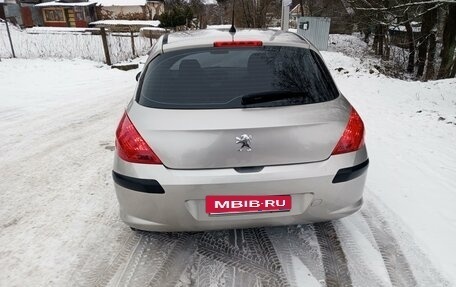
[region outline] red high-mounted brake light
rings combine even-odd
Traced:
[[[249,47],[262,46],[264,42],[260,41],[217,41],[215,42],[214,43],[214,47]]]
[[[156,164],[161,164],[162,162],[149,146],[144,140],[134,126],[130,120],[126,112],[125,112],[122,118],[116,131],[116,149],[119,157],[126,161],[135,163]]]
[[[332,155],[342,154],[358,150],[364,143],[364,125],[362,120],[354,108],[352,108],[346,129],[344,130],[343,134],[340,139],[333,151]]]

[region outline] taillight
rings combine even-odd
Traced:
[[[348,123],[339,141],[333,151],[332,155],[342,154],[358,150],[364,143],[364,125],[361,119],[356,110],[352,108]]]
[[[156,164],[161,164],[161,161],[144,140],[138,132],[128,117],[127,113],[124,113],[122,118],[116,131],[116,149],[119,157],[126,161],[135,163]]]
[[[249,47],[262,46],[264,42],[260,41],[251,41],[247,40],[245,41],[217,41],[213,43],[214,47]]]

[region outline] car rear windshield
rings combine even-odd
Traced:
[[[140,104],[147,107],[171,109],[215,109],[283,106],[318,103],[333,100],[338,96],[338,92],[323,62],[315,52],[304,48],[269,46],[246,48],[203,48],[177,51],[165,53],[158,56],[149,63],[141,79],[136,100]]]

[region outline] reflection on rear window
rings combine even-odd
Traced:
[[[149,107],[175,109],[208,109],[243,108],[307,104],[323,102],[335,99],[338,95],[337,89],[318,55],[308,49],[288,47],[257,47],[253,48],[208,48],[179,51],[162,54],[149,63],[145,71],[137,97],[139,104]],[[278,92],[293,95],[288,98],[284,97],[270,101],[243,105],[242,98],[249,95],[260,93],[273,93]]]

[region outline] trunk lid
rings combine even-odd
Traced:
[[[345,128],[350,110],[350,104],[340,95],[336,100],[315,104],[263,108],[233,109],[182,110],[148,108],[134,102],[128,111],[128,115],[140,134],[158,156],[165,166],[172,169],[197,169],[249,167],[305,163],[321,161],[329,158]],[[250,143],[251,151],[246,147],[240,152],[241,144],[236,142],[241,135],[253,136]]]

